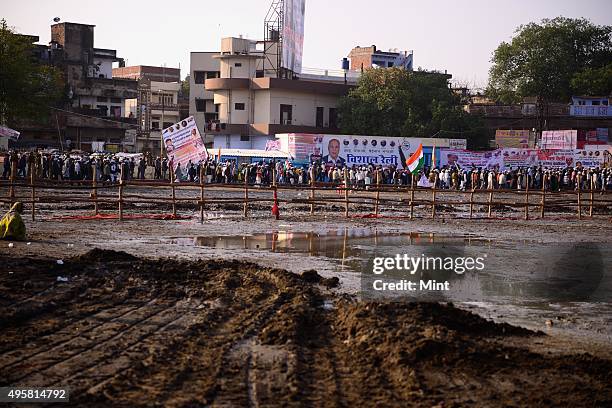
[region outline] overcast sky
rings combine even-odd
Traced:
[[[558,16],[585,17],[597,24],[612,24],[612,0],[522,0],[500,1],[472,0],[419,0],[306,0],[305,33],[303,57],[303,67],[340,69],[341,60],[355,45],[366,46],[374,44],[380,49],[414,50],[415,67],[448,71],[456,80],[478,86],[485,86],[492,52],[500,42],[509,40],[518,25]],[[162,65],[178,67],[180,62],[182,78],[189,73],[189,52],[194,51],[215,51],[219,49],[221,37],[242,35],[254,39],[263,38],[263,22],[272,0],[232,0],[216,1],[204,0],[142,1],[110,0],[91,2],[80,0],[0,0],[0,16],[19,32],[40,36],[41,43],[50,41],[50,26],[54,17],[60,17],[61,21],[95,24],[95,47],[117,49],[117,55],[126,59],[128,65]]]

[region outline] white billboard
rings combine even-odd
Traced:
[[[191,116],[163,130],[162,134],[165,148],[169,159],[175,169],[179,164],[184,167],[190,160],[194,165],[207,159],[208,155],[195,121],[192,115]]]
[[[303,48],[304,28],[305,0],[285,0],[283,7],[283,24],[282,63],[282,67],[297,73],[301,73],[302,67],[302,56]]]

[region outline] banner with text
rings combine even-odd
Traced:
[[[180,164],[183,168],[189,161],[196,164],[207,159],[208,155],[193,116],[191,116],[167,128],[162,131],[164,146],[166,150],[168,158],[175,168]]]
[[[555,130],[551,131],[542,131],[541,148],[544,149],[576,149],[577,145],[577,130]]]

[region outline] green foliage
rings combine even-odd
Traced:
[[[493,53],[487,94],[503,103],[515,103],[527,96],[537,96],[542,102],[568,102],[573,93],[591,93],[591,86],[586,82],[593,78],[593,73],[608,65],[612,59],[612,26],[598,26],[585,19],[574,19],[559,17],[551,20],[545,19],[539,24],[533,23],[519,26],[511,42],[502,42]],[[607,86],[596,88],[601,93],[610,94],[609,81]]]
[[[612,62],[605,66],[600,68],[587,68],[583,71],[575,75],[571,81],[571,85],[574,95],[609,96],[612,89]]]
[[[369,69],[363,73],[356,87],[339,102],[340,126],[343,133],[353,134],[399,136],[408,137],[428,137],[432,136],[466,138],[472,147],[479,147],[487,142],[482,118],[471,117],[462,110],[459,97],[451,92],[447,83],[447,77],[442,74],[419,71],[413,72],[398,68],[388,68],[386,69]]]
[[[13,125],[20,120],[34,120],[44,118],[49,111],[49,106],[54,105],[61,96],[64,87],[60,72],[55,67],[39,64],[34,55],[34,47],[29,37],[15,34],[3,18],[0,22],[0,123]]]
[[[181,81],[180,91],[180,95],[182,96],[189,97],[190,91],[190,75],[187,75],[183,81]]]

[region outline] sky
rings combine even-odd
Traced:
[[[303,68],[340,69],[342,60],[354,46],[376,45],[379,50],[413,50],[414,66],[426,69],[448,71],[457,83],[476,88],[486,86],[492,53],[502,41],[510,41],[518,25],[558,16],[587,18],[597,25],[612,25],[612,0],[522,0],[502,1],[468,0],[457,1],[449,0],[306,0]],[[48,43],[54,16],[62,21],[96,25],[94,47],[116,49],[118,56],[126,59],[127,65],[163,65],[181,68],[182,78],[189,73],[189,53],[193,51],[218,51],[222,37],[242,35],[246,38],[263,39],[263,21],[273,0],[233,0],[217,1],[203,0],[143,1],[109,0],[94,2],[79,0],[0,0],[0,14],[17,32],[40,36],[40,43]]]

